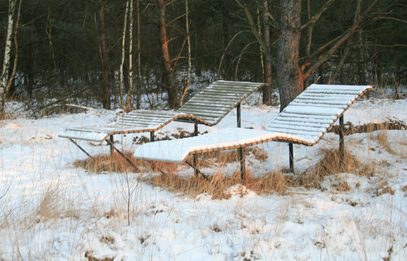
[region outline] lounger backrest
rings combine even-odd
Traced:
[[[327,85],[317,84],[313,84],[299,95],[267,126],[267,130],[273,132],[294,135],[306,140],[308,142],[297,142],[307,145],[311,145],[316,144],[330,126],[343,114],[356,99],[364,94],[372,86]]]
[[[221,80],[213,83],[194,96],[177,111],[181,113],[191,114],[203,120],[205,124],[211,126],[216,124],[244,99],[256,90],[264,86],[264,83],[248,82],[226,81]]]

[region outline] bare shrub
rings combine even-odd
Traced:
[[[320,152],[322,154],[321,159],[317,164],[308,169],[303,173],[297,176],[293,176],[289,178],[289,186],[303,186],[307,188],[321,188],[321,183],[324,177],[327,176],[343,172],[351,172],[361,176],[373,176],[374,172],[374,168],[370,165],[363,163],[359,160],[353,155],[346,150],[345,149],[343,164],[341,170],[340,163],[340,153],[338,149],[334,150],[329,150],[325,149]],[[347,188],[344,183],[341,189]]]
[[[177,165],[173,163],[169,163],[156,161],[151,161],[139,160],[134,158],[133,153],[129,152],[125,152],[126,157],[134,164],[132,165],[128,163],[122,156],[117,153],[109,154],[100,154],[84,160],[77,160],[73,163],[75,167],[81,167],[93,173],[97,173],[105,171],[110,172],[129,172],[152,171],[158,171],[167,173],[176,171]]]
[[[231,176],[225,176],[222,172],[217,172],[212,176],[205,178],[198,176],[181,177],[175,174],[160,175],[148,179],[147,182],[151,183],[152,185],[162,187],[173,192],[178,192],[188,196],[195,197],[200,194],[205,193],[211,195],[212,199],[229,199],[232,195],[226,190],[230,187],[237,184],[241,184],[240,172],[236,172]],[[285,192],[286,188],[286,180],[282,173],[277,172],[268,174],[263,177],[257,178],[253,177],[251,173],[247,171],[245,187],[259,194],[265,194],[275,192],[281,194]]]
[[[402,186],[401,190],[405,193],[407,193],[407,184],[403,186]]]

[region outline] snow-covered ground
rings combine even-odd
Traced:
[[[114,112],[94,110],[87,113],[67,114],[34,120],[21,117],[0,122],[0,260],[86,260],[85,254],[99,259],[110,258],[117,260],[384,260],[407,260],[407,130],[381,131],[346,136],[346,147],[361,160],[375,166],[376,171],[372,178],[344,172],[338,176],[350,185],[350,191],[340,192],[335,189],[336,175],[324,179],[322,190],[290,187],[286,195],[260,195],[250,192],[242,196],[237,194],[226,200],[213,200],[205,194],[192,199],[136,180],[137,174],[129,174],[129,185],[136,190],[131,202],[131,220],[128,226],[126,202],[126,173],[91,173],[73,166],[73,161],[87,157],[69,141],[56,136],[69,126],[105,124],[115,119]],[[407,100],[372,99],[357,102],[345,114],[345,121],[350,121],[355,125],[395,118],[407,122]],[[269,157],[265,163],[249,158],[248,164],[256,177],[271,171],[288,167],[288,145],[272,142],[259,146],[269,152]],[[318,152],[324,148],[338,148],[338,137],[329,132],[315,147],[295,146],[296,171],[301,172],[319,160]],[[243,126],[264,129],[278,112],[278,107],[249,106],[245,105],[242,114]],[[236,126],[236,111],[232,111],[216,128],[200,127],[201,132]],[[171,123],[158,136],[164,136],[182,129],[192,131],[194,126],[182,123]],[[81,142],[83,146],[93,154],[108,153],[108,146],[98,146]],[[138,146],[131,143],[132,136],[118,137],[119,145],[133,150]],[[377,135],[387,135],[391,151],[379,144]],[[225,172],[231,172],[239,167],[235,163],[225,168]],[[181,172],[193,172],[188,167],[180,167]]]

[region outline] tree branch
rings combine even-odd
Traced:
[[[305,79],[309,78],[309,76],[317,71],[326,61],[332,57],[332,56],[337,50],[340,47],[360,28],[362,24],[365,20],[373,7],[378,3],[378,0],[374,0],[368,7],[364,13],[363,15],[358,15],[359,10],[356,10],[355,15],[356,18],[352,26],[341,35],[338,40],[325,54],[321,55],[318,59],[308,70],[304,75]]]
[[[332,5],[335,0],[329,0],[324,3],[324,4],[318,12],[308,20],[308,22],[303,25],[302,25],[300,29],[302,30],[316,23],[320,18],[323,13]]]

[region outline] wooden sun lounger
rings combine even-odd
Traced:
[[[106,141],[111,147],[111,151],[113,151],[114,135],[136,133],[150,132],[150,141],[154,141],[154,132],[162,128],[173,121],[179,121],[190,122],[195,124],[194,132],[196,136],[198,132],[198,124],[212,126],[218,123],[233,109],[237,106],[237,126],[240,127],[241,123],[241,113],[240,104],[247,96],[265,85],[263,83],[232,81],[226,81],[220,80],[213,83],[193,97],[187,102],[177,111],[166,111],[136,110],[126,114],[115,122],[105,126],[86,126],[69,128],[58,137],[66,138],[71,141],[89,156],[90,156],[75,140],[81,140],[97,142],[102,142]]]
[[[309,146],[316,144],[327,131],[338,119],[341,126],[343,129],[343,114],[356,99],[364,95],[371,86],[326,85],[313,84],[293,100],[276,118],[271,121],[266,130],[244,129],[239,128],[225,129],[196,137],[145,144],[137,148],[134,154],[136,158],[151,160],[174,162],[185,162],[189,155],[193,155],[194,162],[189,164],[193,166],[197,175],[196,164],[196,154],[207,152],[231,149],[240,149],[241,172],[242,179],[244,179],[245,170],[244,157],[244,148],[250,146],[261,143],[270,141],[289,142],[289,148],[290,170],[294,173],[293,148],[293,143]],[[343,160],[344,146],[343,131],[340,134],[340,149]]]

